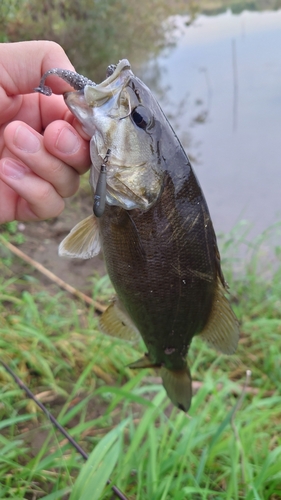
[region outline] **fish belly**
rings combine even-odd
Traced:
[[[100,228],[103,250],[109,275],[117,294],[128,314],[140,332],[147,347],[151,361],[156,364],[163,365],[170,369],[181,369],[186,366],[185,358],[193,336],[200,333],[208,320],[212,307],[217,280],[215,251],[213,243],[214,236],[212,226],[205,225],[207,208],[203,198],[201,203],[176,205],[173,197],[166,188],[160,199],[153,208],[146,212],[137,210],[127,211],[121,208],[107,206],[104,216],[100,219]]]

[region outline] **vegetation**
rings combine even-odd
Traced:
[[[1,237],[20,245],[23,239],[14,222],[1,228],[0,247],[0,358],[13,369],[90,456],[87,463],[53,427],[46,417],[16,384],[7,372],[0,366],[0,498],[34,500],[43,498],[47,500],[108,500],[114,497],[108,478],[123,491],[130,500],[241,500],[276,500],[281,498],[281,379],[280,362],[281,338],[281,247],[276,247],[272,265],[266,258],[261,265],[261,242],[249,244],[243,231],[225,236],[221,241],[224,268],[230,286],[232,304],[241,323],[241,338],[237,354],[231,357],[219,355],[204,345],[199,338],[193,341],[189,354],[195,393],[189,416],[172,408],[159,379],[152,370],[132,372],[126,366],[138,358],[145,345],[132,346],[104,336],[98,330],[98,317],[94,310],[52,285],[47,286],[35,277],[33,270],[11,254],[1,243]],[[127,56],[135,66],[147,60],[168,42],[167,29],[173,25],[162,24],[168,15],[178,12],[189,13],[194,17],[200,10],[212,15],[229,7],[239,13],[244,7],[260,9],[281,7],[280,0],[239,0],[161,1],[65,0],[2,0],[0,7],[0,41],[13,41],[42,38],[55,40],[62,44],[78,71],[102,80],[106,65]],[[93,299],[106,303],[113,291],[108,278],[95,276],[90,279]],[[246,267],[239,258],[238,242],[251,253]]]
[[[35,39],[44,39],[53,40],[62,45],[75,67],[77,71],[99,81],[103,79],[107,65],[126,57],[137,71],[142,64],[157,54],[162,48],[173,44],[173,27],[172,17],[168,23],[167,18],[176,14],[185,14],[190,16],[191,20],[202,12],[208,15],[213,15],[230,8],[234,13],[238,13],[245,9],[253,10],[276,9],[281,8],[281,0],[170,0],[166,2],[162,0],[130,0],[51,0],[1,0],[0,11],[0,41],[8,41],[12,42]]]
[[[105,485],[108,476],[131,500],[238,499],[274,500],[281,498],[281,385],[280,362],[281,336],[281,249],[277,247],[270,279],[266,281],[258,268],[260,246],[248,249],[253,252],[247,269],[237,275],[237,261],[233,262],[230,253],[234,240],[246,244],[242,226],[240,238],[237,232],[224,238],[222,254],[230,257],[223,263],[231,289],[233,306],[241,323],[241,338],[237,354],[232,357],[222,356],[205,346],[198,337],[192,344],[189,357],[196,392],[189,416],[171,407],[160,380],[149,370],[132,372],[126,366],[139,357],[145,346],[131,346],[104,336],[98,331],[98,319],[93,310],[52,286],[47,288],[33,277],[31,268],[22,267],[19,274],[19,261],[1,247],[0,292],[0,358],[9,364],[87,452],[92,454],[86,463],[53,427],[4,370],[0,370],[1,385],[0,408],[0,498],[27,499],[113,499],[111,487]],[[93,297],[105,301],[113,292],[107,277],[93,279]],[[252,372],[247,388],[243,390],[247,369]]]
[[[197,1],[191,1],[189,7],[193,14],[202,13],[209,15],[215,15],[219,13],[223,12],[227,9],[231,9],[234,14],[238,14],[245,10],[257,11],[270,10],[276,10],[281,8],[281,0],[209,0],[199,0]]]
[[[181,12],[187,13],[184,0],[174,0],[167,2],[160,0],[127,1],[123,0],[73,0],[23,0],[9,10],[8,3],[4,0],[2,23],[0,15],[0,30],[7,41],[18,41],[34,39],[44,39],[53,40],[61,44],[73,63],[77,71],[86,75],[90,78],[104,79],[106,66],[126,56],[135,67],[157,53],[163,46],[168,44],[167,32],[169,25],[165,24],[165,31],[163,27],[163,23],[169,15]]]

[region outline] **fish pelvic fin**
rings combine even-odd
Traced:
[[[224,294],[224,288],[219,281],[212,309],[208,322],[204,329],[200,334],[200,338],[204,340],[212,347],[225,354],[232,354],[236,351],[239,339],[239,323],[232,309],[228,300]]]
[[[123,305],[119,299],[115,298],[114,300],[108,307],[101,316],[99,321],[99,325],[102,332],[113,337],[121,339],[135,342],[140,339],[140,335],[138,330],[128,315]]]
[[[177,371],[168,369],[162,365],[160,372],[163,382],[163,384],[168,396],[174,405],[178,408],[185,412],[189,410],[191,404],[192,394],[192,386],[191,375],[188,366],[182,370],[177,370]]]
[[[59,255],[75,258],[89,259],[99,254],[101,250],[101,244],[97,219],[93,214],[77,224],[64,239],[59,246]]]

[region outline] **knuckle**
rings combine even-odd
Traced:
[[[42,220],[58,216],[63,211],[65,204],[62,198],[58,196],[50,198],[48,195],[47,189],[45,192],[42,192],[43,195],[37,203],[30,204],[30,208],[31,208],[33,212],[38,218],[38,219]],[[43,198],[45,194],[48,198]]]
[[[57,53],[64,54],[65,56],[65,52],[59,43],[58,43],[54,41],[48,40],[44,40],[43,42],[47,49],[47,53]]]
[[[59,176],[64,170],[66,166],[66,164],[62,161],[56,158],[52,165],[50,169],[51,172],[52,170],[52,174],[58,175]]]
[[[64,185],[57,189],[58,193],[64,198],[66,198],[74,195],[77,191],[79,187],[79,177],[73,170],[73,175],[69,176],[68,182],[63,184]]]
[[[46,182],[41,186],[40,192],[38,192],[38,201],[43,202],[50,202],[53,197],[54,192],[54,188],[50,183]]]

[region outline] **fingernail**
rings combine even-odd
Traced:
[[[3,174],[7,176],[8,177],[15,179],[21,179],[24,175],[28,173],[29,169],[21,164],[12,159],[5,159],[2,164],[2,168]]]
[[[80,145],[80,141],[76,134],[75,134],[69,129],[65,127],[61,131],[57,139],[56,144],[55,144],[57,149],[61,152],[65,154],[71,154],[75,153],[78,149]]]
[[[21,126],[19,126],[16,130],[14,137],[14,144],[20,149],[24,151],[29,153],[33,153],[37,152],[40,148],[41,145],[39,140],[37,136],[33,134],[30,130],[25,127]]]

